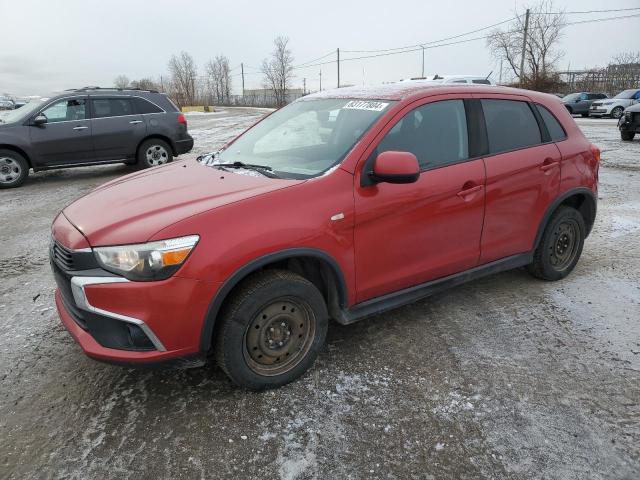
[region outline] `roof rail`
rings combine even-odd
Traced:
[[[159,93],[158,91],[153,89],[129,88],[108,87],[90,86],[85,87],[68,89],[64,91],[74,91],[78,92],[82,91],[99,90],[126,91],[141,91],[153,93]]]

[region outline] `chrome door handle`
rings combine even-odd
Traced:
[[[88,126],[77,126],[72,129],[74,130],[81,130],[88,129]]]
[[[143,122],[140,120],[133,120],[135,121],[131,121],[128,123],[133,124],[138,124]]]

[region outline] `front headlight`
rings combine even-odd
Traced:
[[[178,270],[192,251],[199,239],[198,234],[171,239],[151,242],[143,244],[93,248],[97,261],[104,269],[123,276],[129,280],[146,281],[166,279]]]

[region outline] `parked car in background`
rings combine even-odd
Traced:
[[[463,75],[447,75],[441,76],[436,74],[431,76],[423,77],[417,77],[401,80],[401,82],[429,82],[437,84],[449,84],[464,83],[471,84],[494,85],[496,84],[489,77],[485,76]]]
[[[0,96],[0,110],[13,110],[14,108],[14,102],[9,98],[5,96]]]
[[[609,116],[613,118],[618,119],[622,116],[624,109],[640,101],[640,89],[629,89],[621,92],[612,98],[607,100],[593,102],[589,111],[589,115],[601,117],[604,116]]]
[[[368,88],[344,88],[306,96],[267,116],[220,151],[194,162],[183,162],[113,180],[63,209],[52,225],[51,264],[58,287],[54,300],[63,323],[88,356],[108,362],[139,365],[171,361],[195,367],[212,357],[236,384],[256,390],[284,385],[304,374],[321,351],[331,318],[346,325],[484,275],[525,266],[534,277],[550,281],[564,279],[575,267],[596,215],[599,150],[587,140],[565,108],[551,95],[502,87],[398,83]]]
[[[17,187],[24,183],[28,175],[29,169],[40,170],[122,162],[142,168],[161,165],[171,161],[176,156],[191,151],[194,139],[188,134],[186,118],[165,94],[149,90],[125,90],[91,87],[71,90],[44,100],[32,100],[23,107],[0,118],[0,188]]]
[[[14,103],[14,109],[16,109],[20,108],[28,103],[28,101],[24,100],[15,100]]]
[[[621,135],[621,139],[625,141],[632,141],[636,133],[640,133],[640,103],[638,103],[625,109],[623,114],[619,120],[618,125]]]
[[[562,98],[563,103],[567,109],[571,114],[581,115],[584,117],[588,117],[590,108],[594,101],[608,98],[606,94],[601,93],[583,92],[576,93],[572,93],[567,95]]]

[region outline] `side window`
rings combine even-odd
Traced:
[[[433,168],[457,162],[468,158],[468,138],[466,116],[463,100],[446,100],[427,104],[417,108],[407,114],[390,130],[377,147],[377,154],[387,151],[407,151],[416,155],[422,169]]]
[[[53,123],[65,121],[73,121],[86,119],[86,99],[64,99],[53,104],[41,112],[47,117],[48,123]]]
[[[580,100],[583,101],[588,99],[588,95],[586,93],[582,93],[580,96]]]
[[[533,113],[527,102],[508,100],[490,100],[481,100],[486,123],[490,154],[524,148],[541,143],[541,133]]]
[[[593,100],[598,98],[598,95],[596,94],[588,94],[588,100]]]
[[[141,114],[157,113],[161,113],[164,111],[160,107],[144,99],[137,97],[133,97],[132,101],[135,107],[136,113]]]
[[[640,90],[638,90],[635,94],[633,98],[636,100],[640,100]]]
[[[487,79],[476,79],[472,80],[472,83],[477,84],[482,84],[489,85],[492,83]]]
[[[99,98],[97,99],[92,99],[93,118],[101,118],[118,116],[131,115],[133,112],[131,102],[128,98]]]
[[[539,104],[535,104],[545,124],[550,135],[552,141],[558,141],[562,140],[566,138],[566,134],[563,128],[559,122],[553,114],[545,107]]]

